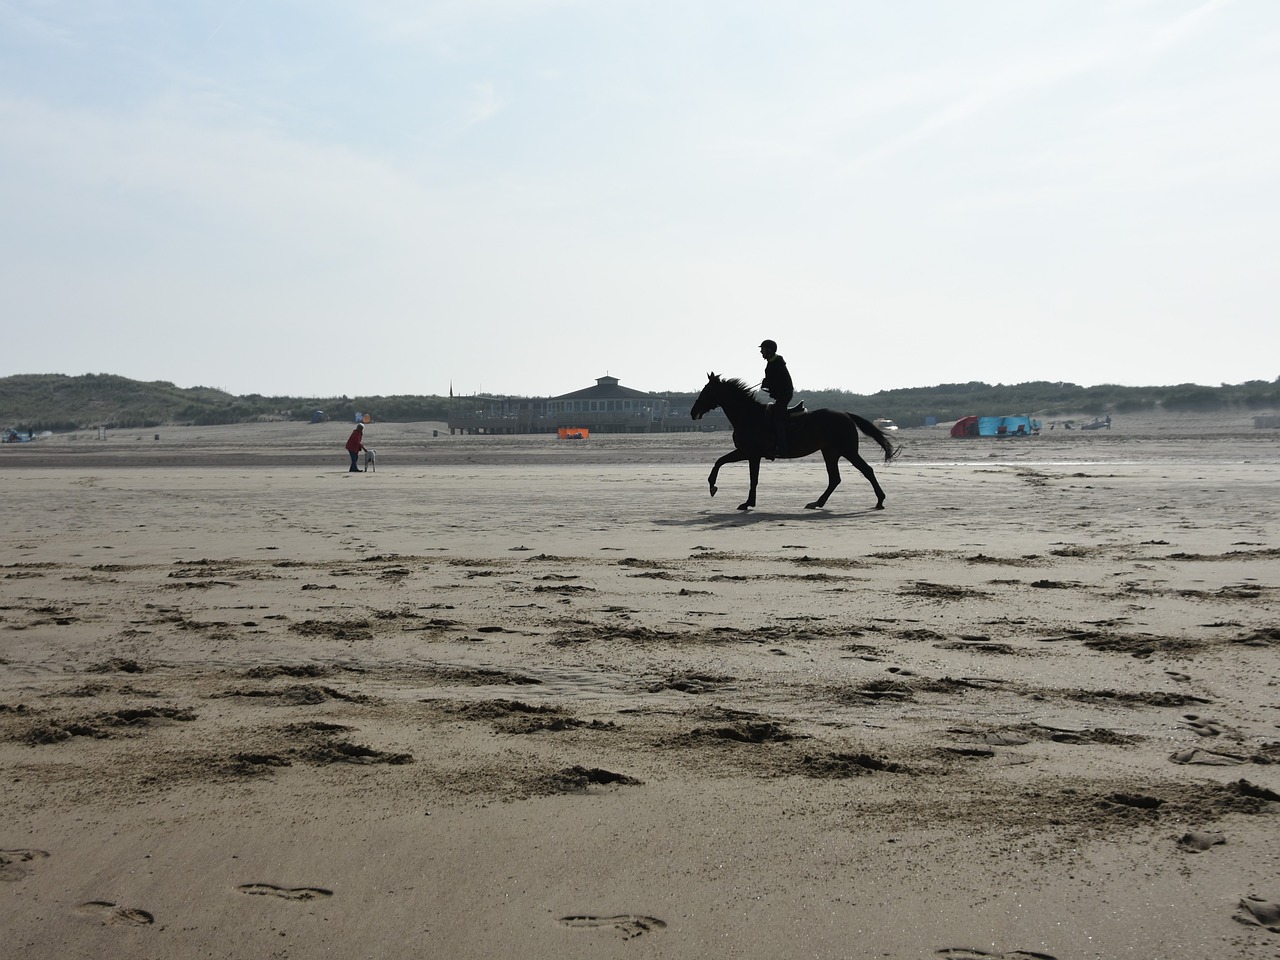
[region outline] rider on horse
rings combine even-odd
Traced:
[[[776,457],[788,457],[786,426],[789,405],[794,393],[793,382],[783,357],[777,353],[777,343],[770,339],[766,339],[760,345],[761,356],[766,359],[766,369],[760,388],[771,397],[772,401],[768,408],[776,432]]]

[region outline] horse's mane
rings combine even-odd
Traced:
[[[739,392],[745,399],[749,399],[755,403],[760,404],[755,395],[756,391],[753,387],[747,384],[741,378],[720,378],[721,385],[732,390]]]

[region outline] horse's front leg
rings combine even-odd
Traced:
[[[746,455],[736,448],[734,450],[718,459],[715,463],[708,478],[710,490],[710,495],[714,497],[717,492],[716,482],[720,468],[727,463],[735,462],[746,459]]]
[[[758,481],[760,462],[760,458],[757,456],[748,458],[749,466],[749,493],[747,501],[739,505],[738,509],[744,511],[756,506],[756,493]]]

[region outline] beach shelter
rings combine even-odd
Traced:
[[[995,437],[999,438],[1019,436],[1031,436],[1039,433],[1041,422],[1025,415],[1008,415],[1006,416],[968,416],[956,421],[951,430],[951,436],[964,438],[971,437]]]
[[[978,417],[978,432],[980,436],[988,437],[999,437],[1030,436],[1039,432],[1040,423],[1025,415],[1010,415],[994,417]]]

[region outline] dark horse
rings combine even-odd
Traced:
[[[784,459],[804,457],[821,450],[828,472],[828,486],[818,499],[805,505],[807,509],[822,508],[841,481],[838,463],[841,457],[848,459],[871,483],[877,498],[876,509],[883,509],[885,495],[871,467],[858,453],[859,429],[884,449],[886,463],[899,452],[881,430],[864,418],[850,413],[829,409],[819,409],[811,412],[792,414],[787,423],[788,450]],[[748,499],[737,508],[745,511],[755,506],[760,460],[773,452],[775,432],[765,405],[756,399],[754,390],[739,379],[723,379],[711,372],[706,385],[691,408],[691,419],[698,420],[715,407],[722,407],[733,428],[734,450],[717,460],[709,476],[710,494],[715,496],[718,473],[723,464],[748,460],[750,484]]]

